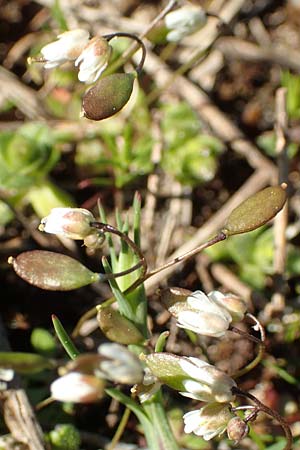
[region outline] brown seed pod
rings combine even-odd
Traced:
[[[261,226],[273,218],[283,207],[286,201],[286,189],[287,185],[284,183],[280,186],[268,187],[250,197],[233,210],[228,218],[223,231],[227,236],[231,235],[243,233],[251,231]]]
[[[133,85],[135,77],[135,73],[115,73],[99,80],[95,85],[84,94],[82,104],[83,115],[89,119],[94,120],[101,120],[112,116],[121,110],[129,100],[133,89]]]

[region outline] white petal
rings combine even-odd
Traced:
[[[207,370],[207,368],[211,367],[209,364],[199,359],[195,358],[197,362],[197,364],[196,364],[189,358],[181,358],[179,362],[181,369],[185,372],[192,378],[202,382],[206,384],[210,384],[214,382],[214,378]]]
[[[182,327],[203,335],[210,336],[219,337],[223,336],[228,329],[230,324],[230,321],[222,315],[220,314],[201,312],[201,313],[190,311],[181,311],[178,315],[178,326]]]
[[[199,410],[194,410],[196,411],[191,411],[185,414],[184,414],[183,418],[185,426],[184,428],[184,432],[186,433],[190,433],[194,431],[198,426],[199,422]]]

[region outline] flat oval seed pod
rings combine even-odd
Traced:
[[[76,289],[87,285],[99,280],[99,275],[91,271],[79,262],[69,256],[53,252],[40,250],[35,250],[22,253],[15,258],[9,258],[9,263],[11,263],[16,273],[24,280],[33,285],[42,289],[56,291],[66,291]]]
[[[83,115],[89,119],[94,120],[101,120],[112,116],[121,110],[128,101],[132,93],[135,74],[131,73],[116,73],[99,80],[95,85],[84,94],[82,105]]]
[[[227,236],[237,234],[248,232],[261,226],[273,218],[284,206],[286,199],[286,184],[282,184],[281,186],[268,187],[250,197],[239,205],[238,207],[234,209],[228,218],[223,231]]]

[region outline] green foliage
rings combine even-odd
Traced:
[[[274,242],[272,229],[261,228],[245,234],[235,236],[234,238],[228,239],[206,250],[206,251],[214,261],[221,261],[234,262],[237,266],[238,275],[251,286],[256,289],[261,289],[265,288],[266,276],[273,274]],[[287,270],[287,275],[291,277],[299,275],[300,271],[300,250],[291,244],[288,247]]]
[[[288,70],[282,73],[281,82],[282,86],[287,88],[287,110],[288,114],[291,119],[300,119],[300,76],[291,74]]]
[[[6,369],[12,369],[20,373],[33,373],[41,371],[47,368],[54,368],[53,361],[43,356],[32,353],[18,352],[0,352],[1,368]]]
[[[274,132],[269,131],[260,135],[257,139],[257,144],[268,156],[275,157],[276,155],[276,137]],[[296,143],[292,142],[288,144],[287,149],[287,154],[290,159],[292,159],[297,153],[299,149],[299,147]]]
[[[48,436],[53,450],[79,450],[81,440],[79,432],[76,427],[71,424],[59,424],[51,431]]]
[[[55,353],[56,349],[56,343],[54,338],[51,333],[47,330],[43,328],[36,328],[32,331],[30,340],[32,346],[35,350],[37,352],[44,355],[49,356],[53,355]]]
[[[17,132],[8,131],[0,133],[0,183],[1,187],[4,192],[16,194],[22,190],[27,189],[39,181],[52,169],[59,159],[59,154],[54,146],[54,137],[49,128],[43,124],[37,123],[29,123],[20,127]]]
[[[175,177],[179,181],[184,184],[193,186],[211,180],[215,175],[217,168],[217,157],[224,149],[223,145],[219,139],[201,132],[201,123],[193,110],[184,101],[176,105],[169,104],[162,107],[163,116],[162,123],[162,128],[167,148],[163,152],[161,164],[164,170]]]
[[[0,226],[4,226],[6,225],[13,219],[14,215],[11,209],[4,201],[0,200]]]
[[[95,176],[91,181],[97,185],[116,185],[116,187],[121,188],[132,182],[138,177],[148,174],[152,170],[151,153],[154,140],[151,135],[151,129],[149,113],[146,107],[144,95],[140,94],[136,105],[131,115],[127,118],[125,123],[117,117],[110,120],[109,126],[104,123],[98,136],[93,136],[89,139],[87,138],[78,145],[76,151],[76,163],[86,168],[89,172],[91,176]]]

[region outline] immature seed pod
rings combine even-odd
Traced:
[[[42,289],[56,291],[66,291],[76,289],[90,284],[99,280],[99,274],[92,272],[78,261],[66,255],[48,251],[38,250],[34,250],[21,253],[15,258],[10,257],[8,262],[13,265],[14,270],[22,279],[31,284]]]
[[[95,85],[84,94],[82,105],[83,115],[89,119],[94,120],[101,120],[112,116],[121,110],[129,100],[133,89],[133,85],[135,77],[135,73],[115,73],[99,80]]]
[[[144,339],[142,334],[132,322],[125,317],[120,314],[120,312],[109,306],[98,310],[97,318],[98,323],[101,330],[106,337],[111,341],[126,345],[135,344],[141,343]]]
[[[227,236],[237,234],[248,232],[260,227],[273,218],[284,206],[286,199],[286,184],[284,183],[280,186],[268,187],[250,197],[233,210],[228,218],[223,231]]]

